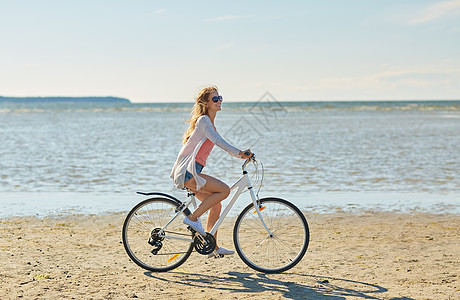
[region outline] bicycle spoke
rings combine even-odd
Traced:
[[[152,228],[147,228],[149,227],[145,226],[145,223],[138,218],[140,217],[136,214],[134,217],[136,218],[138,224],[142,225],[146,231],[152,230],[150,229]]]
[[[259,243],[259,244],[253,251],[250,255],[251,257],[255,252],[256,254],[256,252],[264,243],[269,236],[267,235],[265,239],[261,240],[263,241]]]
[[[261,212],[263,220],[273,235],[269,236],[265,227],[257,214],[253,214],[254,208],[249,206],[243,210],[236,222],[234,232],[235,247],[243,261],[251,267],[259,271],[270,273],[285,271],[298,263],[305,253],[308,246],[308,226],[304,217],[293,205],[284,200],[274,198],[260,201],[264,208]]]
[[[184,262],[189,256],[192,251],[193,241],[191,234],[182,223],[176,220],[170,223],[164,232],[160,236],[158,231],[174,218],[178,204],[168,199],[162,198],[151,198],[140,203],[128,214],[123,227],[123,243],[128,254],[133,261],[140,266],[146,269],[154,271],[166,271],[175,268]],[[190,237],[189,241],[167,237]]]

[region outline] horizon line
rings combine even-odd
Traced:
[[[419,102],[442,101],[460,101],[460,97],[456,99],[381,99],[365,100],[361,99],[331,100],[274,100],[277,102],[289,103],[296,102],[412,102]],[[134,101],[130,100],[131,103],[188,103],[192,104],[196,101],[184,100],[156,101]],[[233,101],[231,100],[227,101],[226,99],[225,103],[252,103],[261,101],[261,99],[256,100],[239,100]]]

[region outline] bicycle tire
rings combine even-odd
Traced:
[[[165,272],[178,267],[186,261],[192,252],[194,246],[193,242],[187,242],[180,240],[166,238],[160,241],[160,238],[151,240],[154,230],[163,228],[176,214],[181,203],[173,200],[161,197],[155,197],[143,201],[137,204],[127,215],[124,222],[122,232],[122,239],[124,247],[129,257],[139,266],[147,270],[155,272]],[[193,239],[192,232],[187,229],[187,226],[182,223],[183,218],[178,217],[167,227],[166,231],[167,235]],[[149,241],[154,242],[160,242],[161,246],[149,244]],[[191,212],[187,209],[184,214]],[[155,254],[155,250],[158,250]]]
[[[257,271],[267,273],[280,273],[292,268],[301,261],[307,250],[310,237],[308,223],[302,212],[293,204],[283,199],[277,198],[265,198],[260,200],[260,211],[267,226],[274,236],[270,237],[265,227],[258,216],[253,204],[248,205],[240,214],[235,222],[233,234],[234,244],[238,254],[245,264]]]

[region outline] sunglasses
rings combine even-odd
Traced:
[[[217,103],[220,99],[221,103],[223,100],[222,96],[214,96],[211,100],[215,103]]]

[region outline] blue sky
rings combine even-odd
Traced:
[[[210,84],[217,85],[226,101],[256,101],[268,90],[277,100],[373,100],[460,99],[460,0],[436,1],[390,1],[159,1],[70,1],[66,0],[12,1],[0,0],[0,96],[114,96],[125,97],[135,102],[192,101],[199,89]]]

